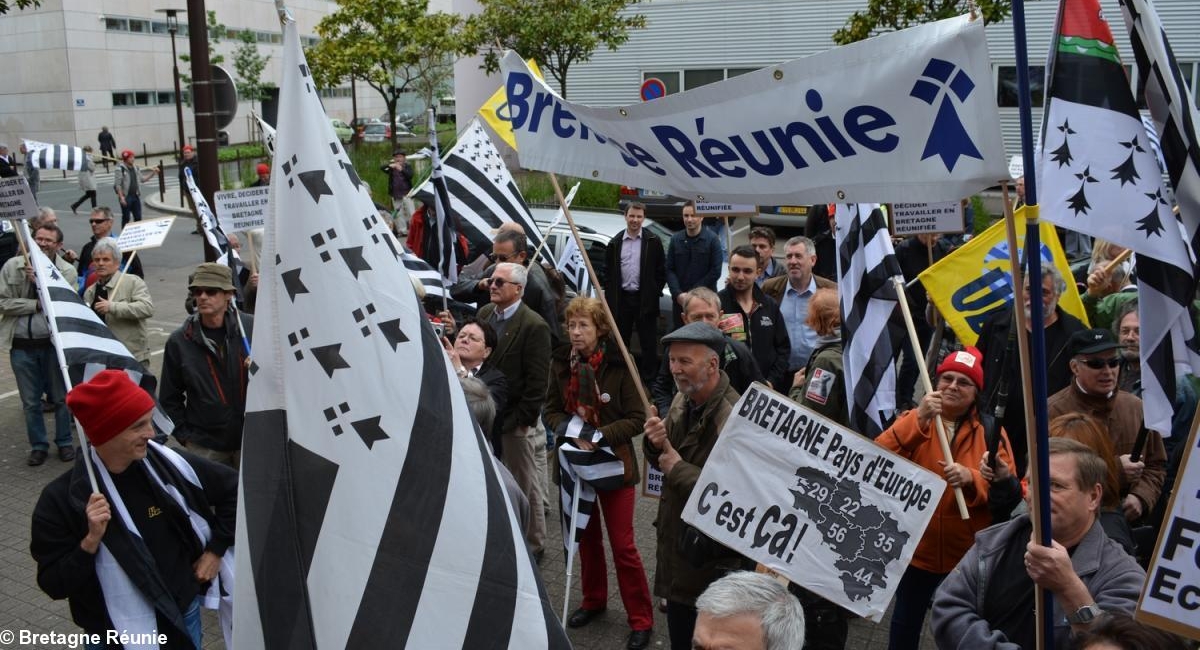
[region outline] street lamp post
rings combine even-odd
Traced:
[[[157,13],[167,13],[167,30],[170,34],[170,62],[172,62],[172,69],[175,82],[175,124],[179,126],[179,144],[175,146],[175,155],[179,156],[179,152],[187,142],[184,135],[184,96],[179,88],[179,55],[175,53],[175,35],[179,33],[179,10],[155,10]]]

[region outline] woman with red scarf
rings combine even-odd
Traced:
[[[570,345],[562,347],[555,353],[545,411],[546,422],[556,433],[557,446],[570,445],[586,451],[608,446],[624,467],[621,488],[596,491],[596,504],[579,545],[583,599],[580,607],[568,617],[568,627],[583,627],[607,608],[607,570],[600,530],[601,517],[606,526],[616,568],[619,588],[631,631],[626,648],[637,650],[648,646],[653,625],[652,601],[643,564],[634,540],[633,517],[639,473],[631,442],[642,430],[646,415],[636,388],[637,377],[629,373],[615,344],[609,337],[610,331],[600,299],[580,297],[570,301],[565,312]]]

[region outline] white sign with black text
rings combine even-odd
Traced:
[[[682,519],[713,539],[856,614],[879,622],[947,486],[942,478],[756,383],[751,386],[736,404],[684,507]]]
[[[176,217],[171,217],[131,222],[124,226],[116,242],[122,253],[141,249],[152,248],[161,246],[170,230]]]
[[[725,216],[750,216],[759,214],[757,205],[749,204],[737,204],[710,202],[697,202],[695,205],[696,214],[703,217],[708,216],[720,217]]]
[[[24,177],[13,177],[0,180],[0,220],[10,220],[36,217],[38,208],[35,198]]]
[[[891,211],[894,236],[906,236],[920,234],[938,233],[945,234],[964,232],[964,219],[961,201],[934,203],[893,203]]]
[[[217,192],[213,195],[219,224],[225,233],[243,231],[265,226],[266,215],[269,208],[269,187],[262,186]]]

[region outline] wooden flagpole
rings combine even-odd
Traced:
[[[548,173],[557,199],[561,205],[572,234],[588,272],[591,283],[602,306],[614,339],[629,371],[636,380],[634,384],[647,416],[650,415],[652,405],[641,380],[640,374],[617,328],[615,319],[605,298],[592,264],[584,246],[556,176],[554,173]]]
[[[121,275],[113,289],[113,295],[115,295],[120,286],[132,265],[137,254],[138,250],[131,251],[129,260],[124,264],[124,269],[120,269],[120,260],[117,261],[118,267],[121,271]]]

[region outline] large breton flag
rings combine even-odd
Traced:
[[[459,226],[470,242],[472,250],[489,249],[493,232],[504,222],[518,222],[524,227],[529,245],[537,248],[541,241],[541,235],[523,198],[502,158],[478,119],[474,118],[460,134],[455,145],[442,159],[443,174],[450,198],[450,210],[457,217]],[[433,205],[433,185],[429,179],[412,193],[427,206]]]
[[[80,171],[84,168],[86,154],[81,147],[62,144],[52,144],[29,140],[23,140],[29,156],[33,158],[34,166],[43,169],[54,169]]]
[[[586,423],[583,419],[576,415],[563,424],[559,434],[569,440],[583,439],[596,445],[593,450],[584,450],[572,444],[563,444],[558,449],[560,481],[560,496],[564,546],[569,555],[575,551],[595,508],[596,490],[612,490],[622,488],[624,479],[624,465],[614,452],[599,430]],[[570,515],[573,511],[576,515],[573,521]]]
[[[1188,342],[1195,346],[1195,332],[1187,310],[1195,287],[1195,265],[1179,221],[1173,214],[1156,157],[1113,40],[1111,29],[1101,15],[1098,0],[1065,0],[1061,3],[1047,74],[1043,145],[1038,171],[1042,180],[1042,214],[1050,222],[1120,244],[1136,252],[1140,317],[1143,335],[1141,345],[1142,381],[1146,427],[1169,437],[1178,374],[1189,366]],[[1177,127],[1158,128],[1162,149],[1170,172],[1173,158],[1183,170],[1188,148],[1178,149],[1178,143],[1187,140]],[[1165,81],[1158,71],[1145,70],[1138,75],[1158,87]],[[1191,213],[1192,234],[1197,214]],[[1186,185],[1177,194],[1188,194]],[[1143,50],[1139,63],[1147,61]]]
[[[898,303],[893,278],[902,275],[883,214],[877,204],[838,204],[836,212],[836,242],[842,324],[847,399],[851,428],[873,439],[883,432],[885,421],[895,409],[895,360],[887,323]]]
[[[72,387],[86,381],[104,369],[117,369],[125,371],[132,381],[140,386],[153,396],[157,393],[157,380],[132,355],[122,342],[115,337],[103,321],[83,300],[50,259],[37,246],[28,249],[35,272],[42,308],[48,320],[55,344],[61,349],[68,371],[68,378]],[[152,422],[161,434],[170,434],[174,428],[171,420],[161,409],[156,407]]]
[[[593,296],[594,292],[583,257],[574,237],[569,237],[555,266],[561,274],[565,284],[579,296]]]
[[[301,51],[295,22],[285,19],[279,123],[271,186],[272,215],[267,219],[243,446],[238,517],[234,631],[238,648],[569,648],[569,641],[550,607],[483,436],[474,424],[457,379],[409,283],[397,241],[378,217],[369,195],[324,114],[313,79]]]

